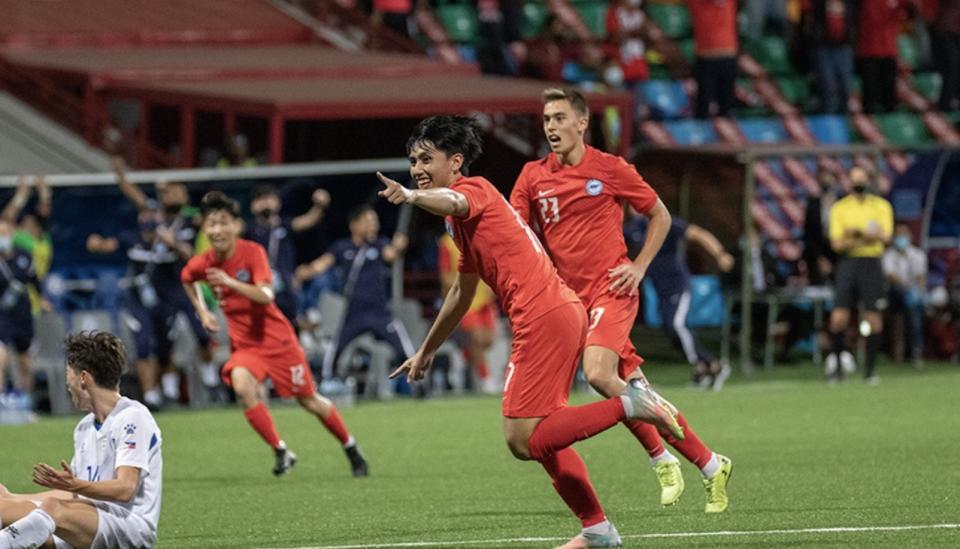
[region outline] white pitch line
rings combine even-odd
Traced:
[[[624,539],[685,538],[777,535],[833,533],[888,532],[941,529],[960,529],[960,524],[933,524],[927,525],[883,526],[863,527],[833,527],[789,529],[730,531],[688,532],[657,533],[622,535]],[[489,545],[498,545],[537,542],[550,542],[565,541],[569,538],[547,537],[525,537],[487,540],[462,540],[407,542],[343,545],[329,545],[271,549],[375,549],[464,546]]]

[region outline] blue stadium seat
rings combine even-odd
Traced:
[[[714,128],[712,122],[706,120],[688,119],[668,121],[663,124],[675,142],[679,145],[687,146],[707,144],[711,144],[717,142],[717,136]]]
[[[718,327],[722,325],[724,310],[723,294],[719,277],[715,275],[693,275],[691,279],[691,301],[686,323],[687,327]],[[659,313],[658,306],[659,302],[657,294],[649,280],[645,280],[643,284],[644,298],[644,324],[653,327],[660,327],[662,323]]]
[[[787,135],[784,127],[782,123],[779,119],[765,118],[757,118],[755,119],[746,119],[737,121],[739,128],[749,142],[754,143],[776,143],[788,141]]]
[[[689,113],[690,102],[685,90],[679,81],[671,80],[652,80],[642,84],[642,95],[643,101],[650,109],[650,116],[654,119],[673,119],[681,117]]]
[[[817,142],[821,144],[837,145],[850,144],[850,129],[847,117],[835,115],[820,115],[816,116],[810,116],[805,119]]]

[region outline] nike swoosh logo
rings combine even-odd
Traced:
[[[539,191],[538,193],[538,197],[542,197],[550,194],[554,192],[555,192],[556,189],[550,189],[548,190]]]

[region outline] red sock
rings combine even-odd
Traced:
[[[650,457],[656,457],[664,451],[661,437],[657,430],[653,425],[637,420],[627,420],[622,423],[639,441],[645,449]]]
[[[537,426],[528,441],[528,450],[531,457],[538,461],[576,442],[595,435],[622,421],[625,416],[623,405],[619,397],[576,407],[567,406],[559,409],[543,419]]]
[[[590,481],[585,463],[573,448],[567,447],[551,455],[540,462],[552,480],[553,486],[566,504],[581,521],[584,528],[600,523],[606,518],[604,512]]]
[[[265,404],[261,402],[252,408],[245,410],[244,414],[251,427],[274,449],[278,448],[280,444],[280,438],[276,430],[275,425],[270,413]]]
[[[321,421],[328,431],[341,442],[341,446],[347,443],[350,437],[349,433],[336,407],[332,407],[327,416],[321,419]]]
[[[682,413],[677,416],[677,423],[682,427],[685,437],[683,441],[679,441],[668,432],[661,432],[661,434],[668,443],[675,448],[687,459],[698,467],[701,468],[707,464],[712,457],[713,453],[699,438],[689,425]]]

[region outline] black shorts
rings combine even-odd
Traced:
[[[867,311],[880,311],[886,308],[886,286],[880,258],[843,257],[839,259],[836,271],[835,286],[835,304],[836,308],[855,309],[861,302]]]
[[[28,307],[24,310],[18,311],[0,311],[0,345],[5,346],[12,346],[18,354],[26,353],[29,349],[32,343],[34,336],[34,320]]]

